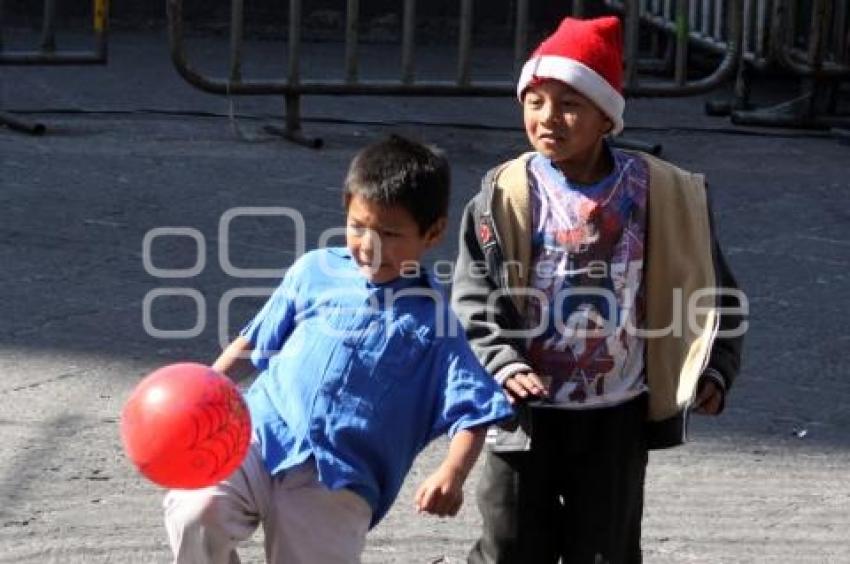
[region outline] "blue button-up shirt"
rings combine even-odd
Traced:
[[[425,275],[414,278],[400,278],[386,284],[373,284],[361,275],[346,248],[311,251],[294,264],[275,293],[241,334],[253,344],[252,361],[262,372],[246,396],[267,469],[274,475],[314,457],[321,482],[331,489],[348,488],[363,496],[373,509],[372,527],[388,512],[416,455],[435,437],[474,426],[485,425],[510,416],[513,412],[504,394],[474,356],[440,286]]]

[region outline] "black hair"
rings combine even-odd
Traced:
[[[420,233],[424,233],[441,218],[446,217],[448,212],[450,189],[450,168],[447,160],[440,150],[401,136],[394,134],[385,139],[370,145],[358,152],[352,160],[345,181],[343,198],[346,209],[355,195],[383,206],[400,206],[409,212],[418,225]]]

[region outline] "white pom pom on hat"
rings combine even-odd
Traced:
[[[521,102],[525,90],[537,80],[552,79],[560,81],[574,88],[596,104],[613,122],[612,134],[616,135],[622,131],[625,102],[622,92],[622,33],[619,19],[614,15],[585,20],[566,17],[554,33],[541,42],[523,67],[517,86],[517,96]]]

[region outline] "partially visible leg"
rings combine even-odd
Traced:
[[[331,490],[319,482],[314,462],[311,460],[290,470],[280,479],[274,479],[271,504],[263,524],[266,540],[266,556],[268,564],[350,564],[360,561],[372,515],[371,507],[363,498],[349,490]]]
[[[641,548],[641,525],[643,506],[643,495],[647,453],[644,428],[646,408],[645,397],[620,406],[581,414],[583,421],[576,423],[572,428],[586,430],[588,439],[586,451],[575,455],[574,462],[569,465],[569,483],[565,491],[566,529],[564,533],[563,563],[568,564],[638,564],[642,561]]]
[[[166,496],[163,504],[165,511],[165,522],[175,564],[236,564],[240,561],[235,550],[238,543],[249,538],[257,528],[262,515],[262,502],[269,490],[270,478],[263,465],[258,449],[252,444],[242,465],[230,478],[214,486],[197,490],[171,490]]]
[[[477,500],[483,523],[481,535],[468,556],[468,564],[547,564],[556,562],[558,541],[555,534],[562,530],[558,524],[561,519],[561,506],[545,466],[538,466],[536,458],[531,452],[499,453],[486,452],[484,466],[477,492]]]

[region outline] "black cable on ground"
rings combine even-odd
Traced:
[[[21,115],[150,115],[230,119],[233,123],[236,119],[255,121],[280,120],[283,116],[275,114],[249,114],[223,113],[206,111],[145,108],[129,110],[120,110],[73,108],[45,108],[36,110],[5,110],[9,113]],[[804,138],[827,139],[834,136],[827,130],[791,130],[784,128],[779,131],[768,131],[764,129],[747,129],[728,127],[640,126],[628,126],[626,131],[639,131],[665,133],[701,133],[778,138]],[[302,122],[342,125],[381,126],[409,126],[451,128],[469,130],[515,132],[519,129],[514,125],[508,126],[455,122],[434,122],[415,120],[370,120],[322,117],[302,117]]]

